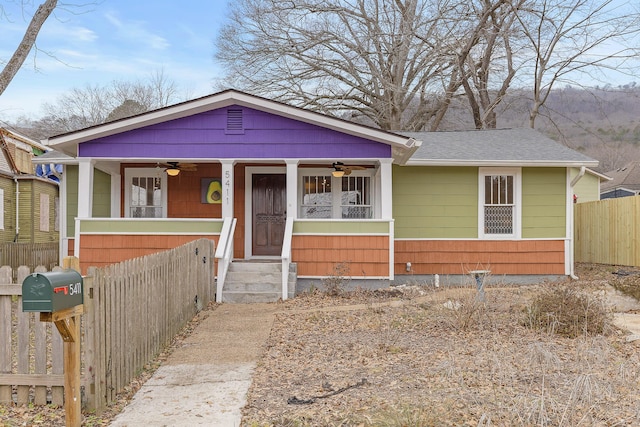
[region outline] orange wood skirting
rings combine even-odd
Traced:
[[[297,262],[298,276],[330,276],[336,274],[336,267],[341,263],[345,263],[349,267],[348,275],[358,277],[389,277],[389,238],[385,236],[313,236],[301,235],[292,237],[292,261]]]
[[[218,237],[189,235],[97,235],[83,234],[80,238],[80,265],[82,274],[86,274],[87,268],[91,266],[100,267],[124,261],[129,259],[143,256],[177,247],[194,240],[201,238],[207,238],[213,240],[217,243]]]
[[[489,270],[494,274],[537,275],[565,275],[565,269],[564,240],[547,241],[462,241],[458,240],[448,241],[417,241],[397,240],[395,244],[395,274],[406,274],[406,263],[411,262],[411,274],[465,274],[469,271],[478,269]]]

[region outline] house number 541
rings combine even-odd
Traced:
[[[225,189],[225,199],[226,204],[229,204],[230,200],[230,175],[230,171],[225,171],[225,183],[224,181]]]

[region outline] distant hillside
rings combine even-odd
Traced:
[[[555,140],[584,153],[602,162],[598,170],[602,172],[615,169],[633,160],[640,160],[640,87],[632,84],[621,87],[610,87],[587,90],[570,87],[553,91],[546,103],[543,113],[549,117],[540,116],[536,120],[536,129]],[[524,90],[512,92],[501,102],[498,115],[498,128],[529,127],[530,93]],[[454,105],[442,129],[473,129],[473,124],[463,99],[459,99]]]

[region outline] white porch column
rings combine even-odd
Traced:
[[[380,219],[393,219],[392,204],[392,159],[380,159],[379,177],[380,183]]]
[[[119,218],[121,215],[121,178],[121,174],[110,174],[111,184],[111,210],[110,210],[112,218]]]
[[[299,160],[290,160],[286,160],[286,185],[287,207],[286,217],[298,218],[297,208],[298,182],[298,166]]]
[[[68,180],[67,178],[69,165],[64,164],[63,167],[63,172],[60,180],[58,206],[59,239],[59,265],[62,265],[63,258],[69,253],[69,239],[68,232],[69,228],[67,217],[67,210]]]
[[[234,214],[234,160],[221,160],[222,168],[222,218],[232,218]]]
[[[78,185],[78,209],[77,216],[80,218],[90,218],[92,214],[93,186],[94,172],[94,161],[91,159],[79,158]]]

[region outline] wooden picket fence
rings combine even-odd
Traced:
[[[213,262],[214,242],[208,239],[199,239],[175,249],[130,260],[103,268],[90,268],[84,280],[84,314],[82,318],[82,371],[83,401],[88,409],[101,411],[158,354],[195,315],[199,306],[206,306],[215,295]],[[0,360],[0,403],[10,402],[44,404],[48,402],[61,405],[63,400],[62,343],[56,328],[29,313],[21,313],[21,285],[0,285]]]
[[[13,284],[13,268],[4,265],[0,271],[0,403],[14,403],[14,387],[15,389],[15,402],[21,404],[34,403],[40,405],[50,402],[57,405],[63,405],[63,342],[56,328],[50,323],[40,322],[38,313],[22,313],[22,286],[18,284]],[[17,278],[20,283],[30,274],[30,268],[21,265],[18,269]],[[36,272],[46,272],[46,268],[40,266],[35,269]]]
[[[636,196],[582,203],[575,205],[575,262],[631,266],[640,266],[640,197]]]
[[[39,266],[51,270],[59,264],[59,241],[44,243],[30,243],[22,242],[18,243],[8,242],[0,243],[0,266],[8,266],[12,268],[14,275],[13,279],[17,280],[16,274],[20,266],[24,266],[28,267],[32,270]]]

